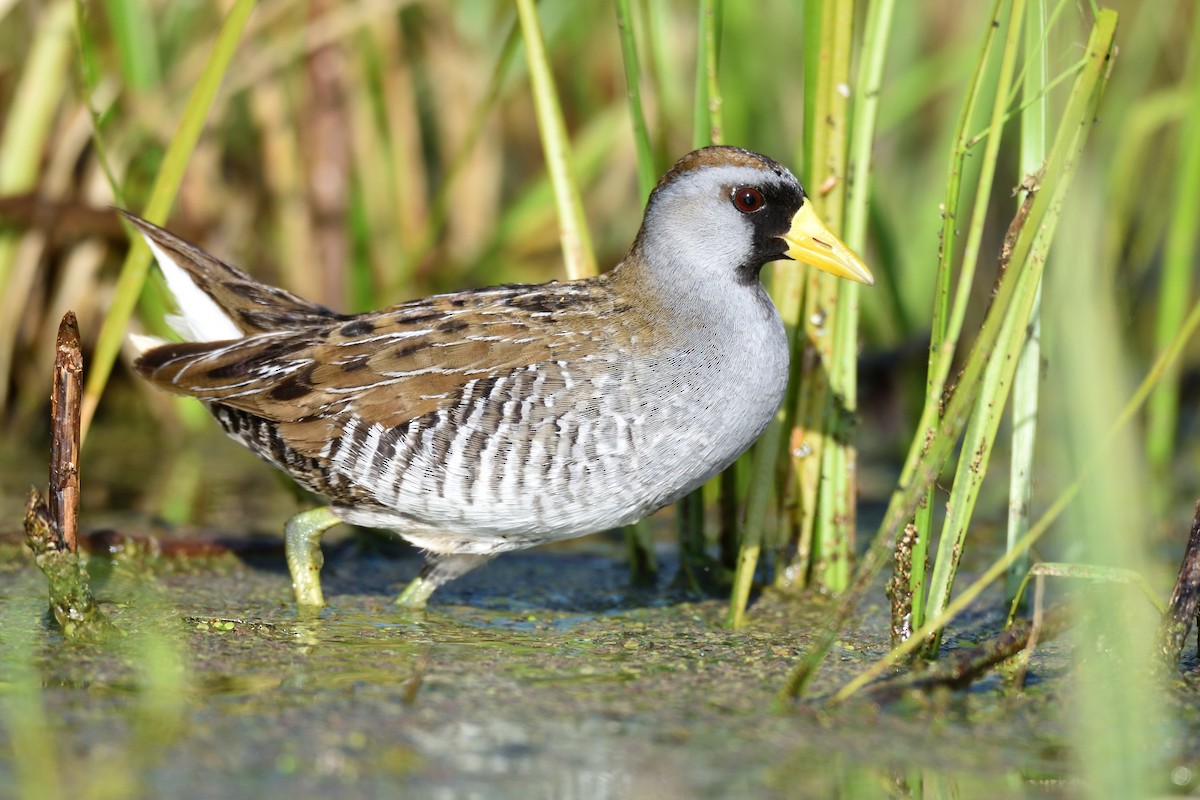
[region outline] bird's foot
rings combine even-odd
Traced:
[[[323,564],[323,558],[320,548],[320,537],[328,529],[340,521],[327,506],[303,512],[292,517],[285,525],[285,545],[287,561],[297,604],[301,608],[320,608],[326,606],[320,582],[320,570]]]

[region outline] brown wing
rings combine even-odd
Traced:
[[[588,341],[613,334],[607,322],[616,318],[616,307],[603,278],[585,282],[506,287],[439,296],[339,321],[295,330],[270,332],[228,342],[167,344],[144,353],[135,365],[141,374],[166,390],[220,403],[278,423],[280,435],[297,451],[315,457],[354,415],[391,428],[455,405],[468,381],[509,374],[530,365],[573,358]]]

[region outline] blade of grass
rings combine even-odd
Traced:
[[[839,593],[848,585],[854,546],[856,450],[851,439],[857,400],[856,373],[857,355],[858,284],[837,280],[824,273],[815,273],[818,290],[807,295],[816,302],[805,317],[806,332],[815,341],[824,336],[830,344],[817,350],[825,360],[819,368],[829,374],[820,394],[813,394],[813,406],[820,415],[809,423],[821,430],[818,488],[812,535],[811,584],[820,590]],[[818,74],[818,115],[806,125],[817,127],[810,164],[822,171],[811,183],[818,194],[830,187],[821,199],[814,198],[826,224],[836,233],[842,233],[847,187],[848,98],[855,2],[822,2],[821,42],[824,50]],[[813,324],[824,317],[824,324]]]
[[[110,28],[113,34],[124,80],[127,85],[136,90],[144,90],[157,84],[161,77],[158,55],[158,44],[153,25],[154,18],[148,11],[143,0],[105,0],[104,4]]]
[[[1185,320],[1155,362],[1071,483],[1066,486],[1019,541],[949,603],[938,617],[931,619],[909,639],[845,685],[833,696],[835,701],[844,700],[915,651],[924,638],[945,625],[973,603],[992,583],[1001,578],[1022,553],[1026,553],[1047,531],[1079,493],[1093,472],[1107,460],[1111,448],[1125,428],[1136,416],[1150,395],[1173,365],[1187,343],[1200,329],[1200,301],[1193,306]],[[1112,14],[1116,13],[1105,10],[1100,15]]]
[[[206,116],[229,65],[248,18],[255,5],[255,0],[236,0],[222,26],[200,78],[190,96],[178,129],[168,148],[142,216],[158,225],[164,223],[187,166],[187,162],[203,128]],[[84,394],[82,417],[82,439],[86,441],[86,436],[120,348],[128,322],[139,297],[150,264],[150,251],[139,238],[129,250],[116,286],[113,300],[102,326],[89,369],[89,375]]]
[[[937,615],[949,598],[977,493],[984,475],[999,416],[1009,383],[1000,376],[998,359],[990,358],[967,432],[969,449],[965,445],[956,474],[929,586],[924,618]],[[1012,0],[1006,29],[1000,68],[994,95],[989,136],[986,141],[967,239],[960,269],[957,297],[951,316],[948,341],[957,343],[966,309],[968,294],[978,264],[1002,138],[1002,123],[1022,41],[1025,0]],[[1006,318],[999,342],[1007,341],[1012,322]],[[946,374],[941,374],[935,385],[944,385]],[[932,652],[936,654],[936,641],[930,645]]]
[[[698,148],[722,143],[722,129],[720,109],[721,101],[718,79],[720,30],[723,0],[700,0],[698,33],[699,37],[696,65],[696,76],[693,127],[693,147]]]
[[[956,124],[947,171],[946,195],[943,202],[930,340],[926,394],[920,428],[937,427],[946,377],[957,340],[972,275],[960,269],[959,286],[953,309],[950,303],[953,259],[958,228],[957,220],[970,126],[987,76],[987,67],[999,28],[1004,0],[994,0],[970,85]],[[934,491],[930,487],[913,515],[916,534],[911,550],[910,584],[912,617],[912,627],[920,627],[923,622],[927,596],[926,567],[928,547],[932,534],[932,518]],[[900,482],[905,485],[912,477],[907,466],[915,463],[921,444],[919,439],[914,438]],[[906,626],[899,620],[892,620],[892,630],[904,630]]]
[[[641,98],[641,75],[635,37],[635,22],[631,13],[631,0],[617,0],[617,15],[626,86],[628,104],[637,158],[637,168],[638,184],[643,200],[647,198],[655,186],[658,175]]]
[[[929,594],[930,599],[924,618],[936,616],[949,600],[976,501],[988,468],[990,457],[1029,323],[1028,318],[1037,302],[1044,263],[1035,258],[1030,267],[1022,273],[1015,304],[1004,321],[997,348],[988,360],[983,376],[981,388],[966,429],[943,526]],[[924,653],[929,658],[936,658],[941,639],[939,630],[931,639]],[[1026,204],[1018,214],[1028,209]]]
[[[792,592],[805,589],[820,571],[814,539],[826,440],[823,426],[829,395],[829,366],[832,354],[830,315],[836,314],[835,296],[818,270],[795,270],[795,278],[804,282],[802,306],[798,315],[793,344],[789,385],[793,387],[786,471],[793,479],[792,491],[794,502],[791,524],[795,553],[790,565],[777,574],[777,585]],[[826,222],[836,230],[841,226],[828,218],[828,212],[840,213],[840,208],[824,209],[823,181],[828,174],[834,180],[840,179],[825,158],[829,131],[824,123],[834,103],[829,94],[832,51],[826,52],[825,37],[835,33],[828,27],[837,22],[835,3],[805,2],[804,123],[802,142],[803,181]],[[790,295],[790,286],[781,291]]]
[[[871,192],[872,157],[887,57],[895,8],[895,0],[870,0],[867,7],[860,64],[853,94],[852,126],[850,133],[850,180],[847,190],[845,221],[845,241],[852,250],[861,254],[866,251],[866,234]]]
[[[1010,267],[1003,275],[979,333],[939,422],[932,424],[928,407],[918,428],[915,443],[879,529],[860,562],[852,589],[833,611],[813,647],[792,672],[780,693],[780,701],[797,696],[811,680],[868,586],[889,557],[891,545],[900,529],[907,523],[953,449],[978,392],[985,364],[994,350],[1023,273],[1029,269],[1038,251],[1050,244],[1042,232],[1044,225],[1052,228],[1103,91],[1114,40],[1117,14],[1106,10],[1097,17],[1087,42],[1085,66],[1077,77],[1047,163],[1041,191],[1036,195],[1011,257]],[[958,598],[949,604],[934,626],[928,619],[913,635],[891,652],[906,655],[916,649],[927,635],[944,623],[950,608],[961,609]],[[1032,528],[1021,546],[1027,546],[1035,532]],[[1002,574],[1009,564],[1005,561],[997,574]]]
[[[631,0],[618,0],[616,9],[630,118],[637,157],[637,172],[639,191],[644,202],[656,185],[657,171],[641,98],[641,74],[635,36],[636,23],[631,12]],[[624,534],[631,567],[632,579],[635,585],[650,584],[659,570],[648,520],[642,520],[625,527]]]
[[[721,103],[718,76],[721,21],[723,0],[700,0],[693,114],[693,147],[699,148],[721,143],[722,129],[720,114]],[[676,503],[676,524],[680,553],[682,575],[690,589],[696,590],[700,588],[696,570],[707,559],[703,501],[704,487],[700,487]]]
[[[577,181],[573,173],[570,144],[540,26],[533,0],[517,0],[518,17],[525,48],[537,119],[547,167],[553,185],[563,252],[567,275],[572,280],[595,275],[598,270]]]
[[[1192,41],[1188,111],[1179,138],[1180,149],[1174,195],[1170,206],[1170,216],[1164,248],[1156,316],[1155,341],[1161,347],[1179,326],[1192,291],[1193,274],[1197,250],[1197,222],[1200,218],[1200,15],[1197,15]],[[1152,397],[1147,410],[1147,431],[1146,452],[1151,468],[1160,474],[1164,472],[1174,452],[1179,410],[1179,371],[1174,369],[1169,372]]]
[[[1013,383],[1010,481],[1006,546],[1010,548],[1028,531],[1032,498],[1034,446],[1036,438],[1041,359],[1040,346],[1040,323],[1041,288],[1039,282],[1029,322],[1024,334]],[[1031,175],[1039,171],[1046,157],[1046,127],[1047,101],[1045,90],[1048,77],[1047,40],[1048,36],[1046,0],[1030,0],[1031,4],[1024,21],[1024,51],[1026,61],[1021,93],[1028,106],[1021,112],[1019,176]],[[1019,559],[1009,571],[1006,583],[1006,597],[1012,600],[1024,573],[1028,572],[1028,557]]]

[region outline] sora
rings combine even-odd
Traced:
[[[186,341],[170,343],[138,337],[137,371],[164,390],[199,398],[231,436],[330,504],[298,515],[286,524],[286,551],[297,603],[321,607],[319,536],[337,521],[392,530],[427,552],[427,565],[397,602],[422,607],[437,587],[503,552],[628,524],[685,495],[731,464],[761,433],[780,405],[788,373],[788,346],[783,325],[758,276],[764,263],[790,258],[856,281],[872,283],[870,272],[819,220],[791,172],[765,156],[732,147],[709,147],[684,156],[660,181],[649,199],[640,231],[625,259],[605,275],[572,282],[502,286],[435,296],[352,317],[336,313],[254,279],[144,220],[129,216],[154,253],[181,312],[169,322]]]

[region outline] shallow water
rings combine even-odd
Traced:
[[[745,630],[723,629],[724,600],[699,600],[673,587],[672,546],[663,546],[664,573],[656,588],[631,590],[620,537],[602,536],[503,557],[439,591],[424,615],[398,611],[390,601],[420,567],[412,551],[339,529],[327,536],[324,584],[330,605],[317,619],[297,618],[275,522],[286,517],[290,502],[265,469],[236,451],[232,468],[207,475],[210,494],[223,505],[206,508],[206,529],[170,531],[127,509],[121,476],[156,477],[152,465],[93,464],[84,490],[85,529],[112,526],[164,542],[205,540],[238,544],[241,556],[175,557],[125,551],[91,558],[93,586],[125,636],[103,645],[65,644],[45,621],[45,583],[15,531],[21,479],[42,472],[34,461],[10,461],[0,531],[0,797],[394,797],[479,798],[902,797],[1059,797],[1080,795],[1070,754],[1070,637],[1038,647],[1025,691],[1012,691],[1005,673],[994,674],[965,691],[915,695],[882,707],[862,699],[834,707],[820,700],[887,651],[883,589],[876,586],[820,672],[808,702],[773,711],[776,692],[825,619],[828,601],[820,597],[757,597]],[[1177,726],[1163,736],[1162,753],[1200,753],[1200,722],[1192,673],[1184,673],[1174,692]],[[955,625],[946,649],[970,646],[997,633],[1003,621],[1000,597],[992,594]],[[1159,783],[1165,793],[1197,791],[1200,756],[1163,756]],[[246,529],[266,531],[263,547],[245,549]],[[97,446],[92,452],[114,459],[120,448]]]
[[[998,677],[969,692],[914,698],[882,709],[863,701],[835,708],[812,702],[777,714],[769,709],[788,670],[808,644],[824,609],[819,597],[800,603],[769,595],[759,600],[745,631],[722,629],[723,602],[683,600],[667,587],[631,592],[616,546],[600,539],[553,551],[511,555],[445,589],[425,615],[399,612],[390,605],[391,592],[416,571],[418,562],[345,546],[335,550],[325,578],[331,606],[315,620],[296,619],[283,566],[272,558],[158,559],[96,571],[99,594],[127,602],[107,606],[129,637],[110,646],[65,645],[38,620],[41,575],[12,547],[0,573],[3,625],[29,629],[26,652],[7,652],[35,668],[45,723],[74,766],[59,768],[66,785],[81,793],[100,775],[112,785],[150,796],[388,796],[474,797],[979,796],[1058,795],[1070,773],[1061,721],[1047,703],[1062,689],[1063,651],[1053,644],[1039,651],[1027,691],[1006,695]],[[827,693],[885,650],[883,608],[871,605],[855,623],[863,631],[841,641],[814,690]],[[0,757],[0,786],[14,787],[15,762]],[[9,680],[4,691],[10,702],[21,682]]]

